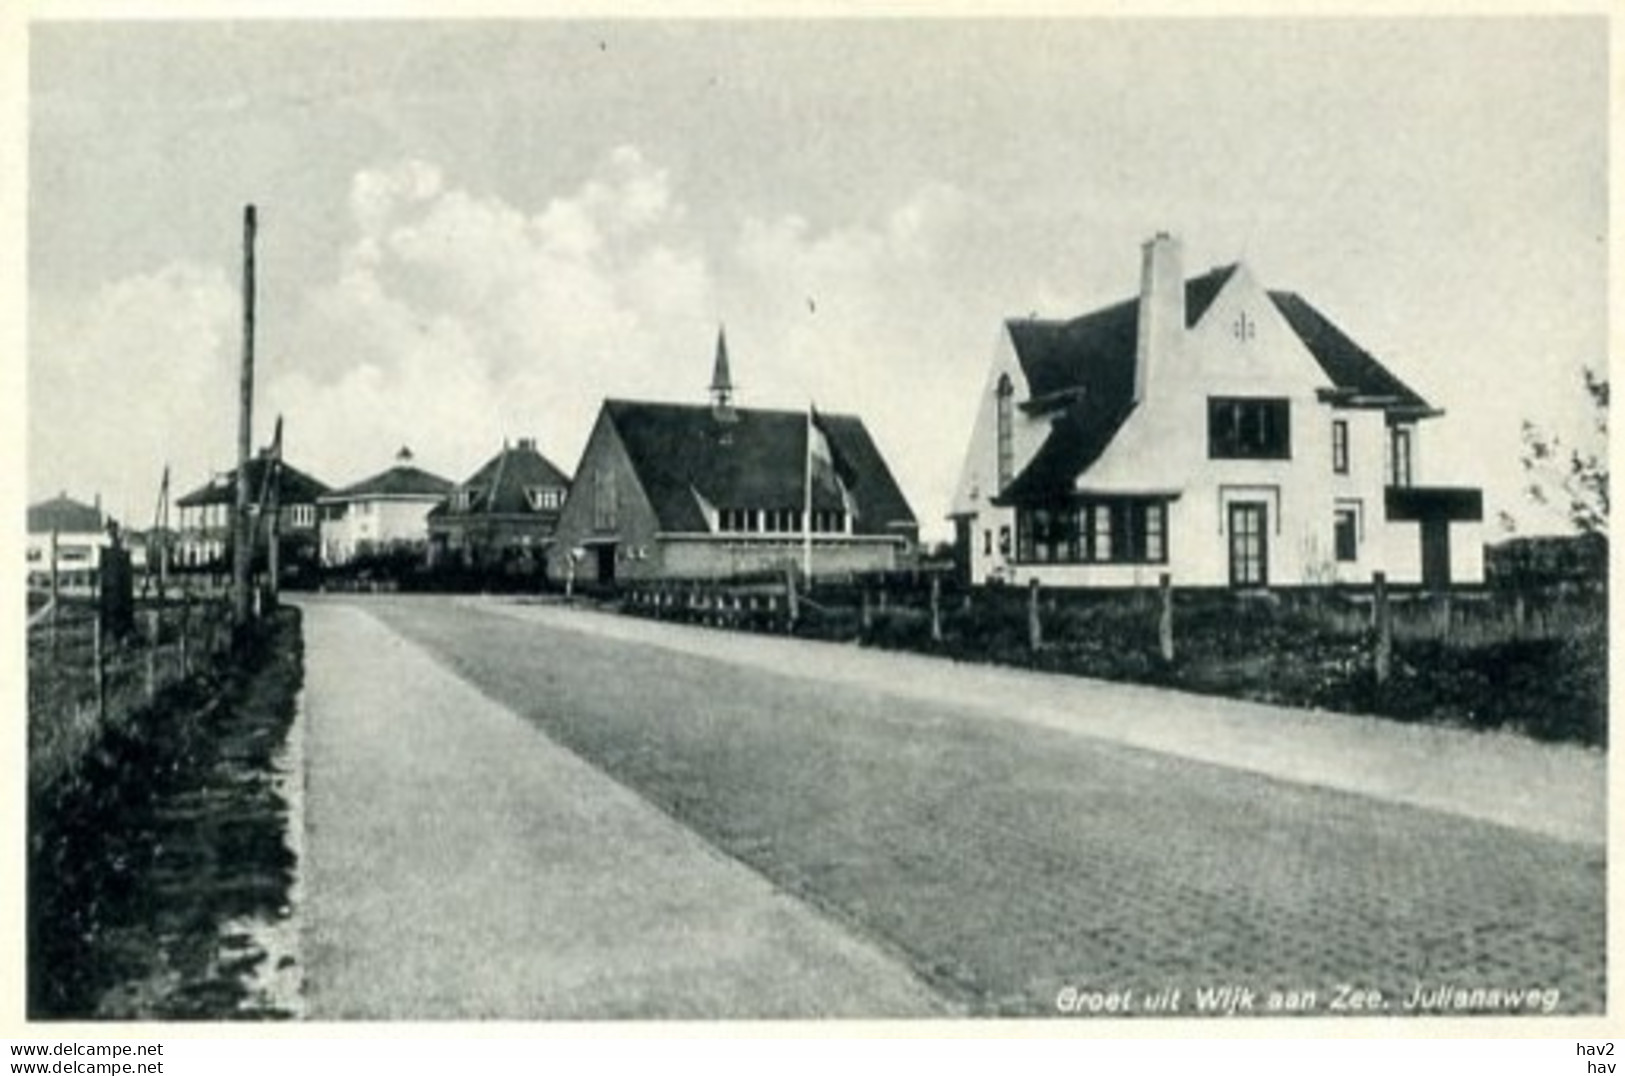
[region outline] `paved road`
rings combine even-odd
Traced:
[[[978,670],[971,676],[915,659],[608,619],[598,614],[439,599],[309,603],[311,947],[306,959],[314,1014],[786,1015],[926,1013],[934,1004],[972,1013],[1054,1013],[1057,997],[1121,995],[1131,1014],[1179,989],[1179,1016],[1193,1015],[1197,991],[1233,983],[1263,1006],[1272,991],[1324,1017],[1345,987],[1380,990],[1386,1013],[1401,1014],[1418,988],[1453,1016],[1458,987],[1479,1010],[1594,1012],[1603,1004],[1604,868],[1583,807],[1559,808],[1562,825],[1499,825],[1478,796],[1443,796],[1442,810],[1415,805],[1415,781],[1356,780],[1363,795],[1312,778],[1338,769],[1323,753],[1341,737],[1264,707],[1198,720],[1207,705],[1175,695]],[[1481,742],[1433,737],[1425,745],[1439,774],[1493,772],[1570,784],[1592,781],[1591,759],[1562,752],[1482,754]],[[673,937],[694,942],[633,988],[622,981],[629,970],[672,953]],[[1398,760],[1416,747],[1396,732],[1384,750]],[[1162,749],[1146,751],[1145,728],[1162,729]],[[1368,747],[1346,769],[1373,765]]]
[[[318,602],[306,608],[305,978],[308,1016],[318,1019],[922,1016],[951,1011],[903,966],[780,892],[488,700],[359,608]]]

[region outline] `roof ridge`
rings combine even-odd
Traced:
[[[605,398],[604,403],[605,410],[611,407],[659,408],[688,413],[710,413],[713,409],[711,404],[676,401],[634,400],[622,398]],[[780,407],[742,407],[736,406],[731,409],[737,415],[779,416],[806,417],[808,408]],[[830,410],[820,407],[817,413],[822,417],[833,417],[862,420],[858,412],[842,410]]]
[[[509,454],[513,449],[505,442],[502,450],[497,459],[497,467],[493,476],[491,492],[487,499],[485,509],[486,514],[492,514],[505,470],[506,464]]]

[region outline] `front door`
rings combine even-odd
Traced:
[[[1429,519],[1421,523],[1422,580],[1424,587],[1430,590],[1442,590],[1448,588],[1450,581],[1449,525],[1447,520]]]
[[[602,585],[612,585],[615,581],[616,549],[615,544],[603,544],[595,547],[597,563],[597,582]]]
[[[1262,587],[1268,584],[1267,527],[1267,506],[1260,502],[1234,502],[1229,505],[1229,574],[1231,587]]]

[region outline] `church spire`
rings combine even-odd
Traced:
[[[713,374],[710,389],[712,407],[718,411],[731,409],[734,389],[732,383],[725,334],[725,326],[719,326]]]

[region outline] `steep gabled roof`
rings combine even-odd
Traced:
[[[808,417],[806,412],[732,408],[724,418],[707,406],[608,400],[603,408],[656,515],[660,529],[670,532],[703,532],[710,529],[700,499],[716,508],[798,509],[804,506]],[[915,525],[914,515],[860,417],[820,413],[820,419],[833,451],[851,471],[846,490],[853,503],[853,531],[860,534],[893,534],[896,527]],[[844,507],[840,489],[828,480],[813,483],[813,509],[834,510]]]
[[[1068,321],[1013,319],[1006,324],[1033,401],[1049,398],[1060,401],[1050,434],[1026,466],[994,500],[1004,504],[1067,492],[1075,480],[1099,459],[1132,412],[1140,301],[1136,298],[1108,306]],[[1431,409],[1423,399],[1296,293],[1275,291],[1268,296],[1340,394],[1377,401],[1380,405],[1425,413]],[[1193,327],[1210,307],[1238,267],[1232,263],[1186,281],[1186,327]]]
[[[1425,400],[1350,338],[1320,312],[1294,292],[1272,291],[1269,297],[1317,361],[1328,378],[1340,390],[1358,396],[1393,400],[1394,405],[1408,409],[1432,410]]]
[[[455,512],[449,499],[432,509],[429,517],[437,520],[462,516],[557,514],[557,508],[540,509],[532,505],[526,491],[535,488],[551,488],[567,492],[571,484],[569,477],[538,451],[533,440],[525,438],[512,445],[507,445],[457,488],[470,490],[472,496],[467,512]]]
[[[1132,394],[1140,301],[1136,297],[1069,320],[1010,319],[1007,325],[1032,398],[1075,389],[1127,399]],[[1186,327],[1195,326],[1237,268],[1233,265],[1214,269],[1186,283]]]
[[[33,534],[48,534],[54,531],[62,533],[99,533],[104,529],[106,520],[99,508],[74,500],[63,493],[56,497],[27,507],[27,532]]]
[[[330,489],[325,484],[283,461],[277,470],[277,497],[283,506],[313,503]],[[176,504],[181,507],[192,507],[220,504],[234,504],[236,495],[236,468],[217,476],[209,483],[190,492],[177,500]],[[258,497],[264,478],[264,469],[269,461],[269,456],[263,453],[249,461],[247,468],[251,500]]]

